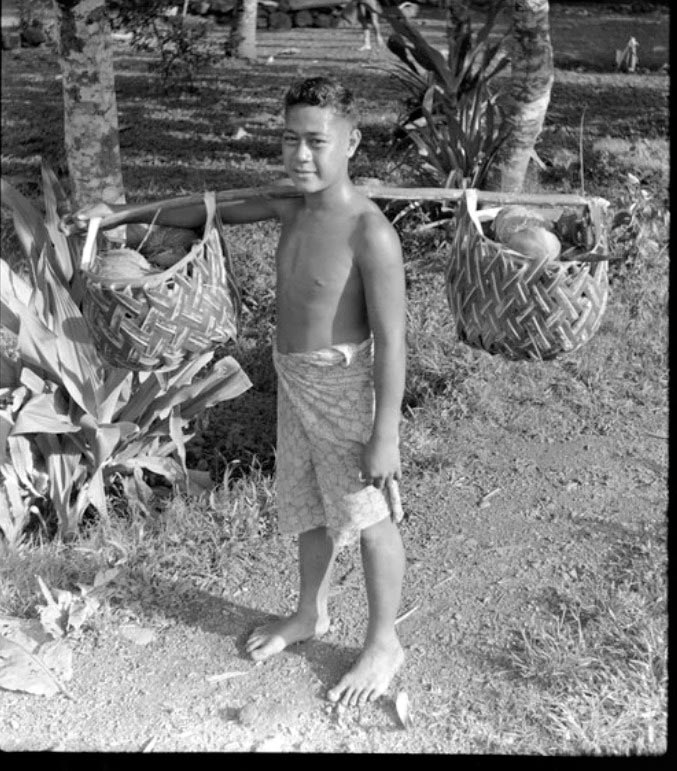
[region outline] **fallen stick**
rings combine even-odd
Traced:
[[[356,186],[357,190],[371,199],[413,201],[460,201],[465,191],[458,189],[428,187],[412,188],[370,184]],[[140,204],[132,204],[120,207],[115,213],[103,218],[100,225],[100,229],[108,229],[127,222],[132,222],[137,218],[144,218],[156,215],[159,210],[167,211],[204,204],[204,194],[197,194]],[[502,205],[510,204],[566,206],[586,206],[590,200],[574,194],[544,194],[510,193],[477,190],[478,203]],[[299,197],[303,194],[290,184],[276,184],[268,186],[244,188],[215,192],[216,203],[236,205],[260,198],[292,198]],[[75,218],[70,221],[81,228],[88,224]]]

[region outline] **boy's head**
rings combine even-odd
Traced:
[[[344,118],[350,122],[354,128],[357,124],[357,112],[353,93],[336,81],[326,77],[320,76],[297,82],[291,86],[285,97],[285,115],[295,106],[314,106],[322,108],[328,108],[338,116]]]
[[[314,77],[292,85],[285,97],[285,126],[282,138],[282,152],[285,169],[298,188],[307,193],[319,191],[347,179],[347,167],[360,142],[361,134],[356,125],[357,119],[355,104],[351,92],[335,81],[324,77]]]

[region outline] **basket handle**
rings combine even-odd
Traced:
[[[477,210],[478,198],[478,191],[473,188],[468,188],[463,191],[463,197],[468,215],[475,226],[480,233],[483,233],[482,227],[479,219]]]
[[[204,201],[206,212],[206,216],[203,237],[203,242],[205,241],[212,227],[216,213],[216,200],[214,191],[205,191],[204,196]]]
[[[80,265],[81,269],[86,270],[92,262],[98,231],[103,218],[101,217],[93,217],[89,220],[86,240],[83,248]]]

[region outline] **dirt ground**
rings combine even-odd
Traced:
[[[325,638],[302,643],[259,665],[245,657],[242,645],[250,629],[273,614],[291,611],[296,593],[295,548],[292,540],[276,536],[257,545],[256,572],[225,589],[221,597],[162,582],[115,613],[96,635],[88,634],[74,645],[74,678],[68,685],[73,701],[60,694],[44,705],[29,695],[5,692],[0,701],[3,750],[126,751],[306,752],[469,753],[488,751],[468,743],[463,726],[484,721],[483,706],[497,697],[492,682],[500,669],[508,629],[518,628],[550,586],[574,584],[588,571],[597,572],[617,538],[661,517],[666,508],[667,443],[657,437],[666,427],[637,414],[604,437],[579,437],[566,442],[528,441],[485,421],[471,418],[453,424],[453,434],[442,437],[445,473],[430,475],[437,489],[431,491],[425,474],[417,474],[417,485],[402,484],[407,516],[401,528],[409,561],[402,611],[418,608],[398,626],[408,659],[385,697],[361,709],[333,709],[323,696],[357,654],[365,628],[365,599],[358,551],[350,548],[339,557],[331,602],[333,623]],[[149,645],[137,645],[122,636],[125,621],[152,629],[156,636]],[[409,696],[412,725],[405,731],[397,719],[394,698],[402,690]],[[510,715],[502,728],[487,726],[485,732],[510,731]],[[231,673],[215,683],[210,677]]]
[[[519,629],[554,587],[572,587],[601,570],[619,540],[663,519],[667,506],[667,416],[637,409],[593,435],[536,429],[533,437],[512,427],[527,421],[537,428],[553,424],[550,403],[509,404],[501,422],[478,413],[440,426],[435,448],[419,448],[413,419],[404,422],[402,441],[404,472],[402,494],[406,516],[401,528],[408,560],[401,612],[412,611],[397,627],[408,658],[385,697],[361,709],[334,709],[323,697],[358,654],[366,624],[366,603],[358,548],[351,547],[338,558],[331,600],[332,625],[324,638],[299,644],[264,663],[256,664],[244,655],[244,641],[251,628],[272,616],[293,610],[297,591],[295,540],[276,536],[243,545],[243,564],[256,564],[254,572],[234,571],[220,596],[174,582],[154,581],[135,594],[134,587],[126,587],[128,601],[113,610],[91,631],[74,640],[74,676],[67,686],[73,698],[60,694],[48,699],[4,690],[0,695],[0,749],[6,752],[31,750],[118,752],[219,752],[490,753],[494,736],[504,748],[519,718],[507,709],[500,725],[495,721],[507,689],[496,687],[506,668],[504,656],[511,630]],[[124,636],[125,624],[138,624],[154,632],[153,640],[141,646]],[[405,731],[397,717],[394,698],[402,691],[408,694],[412,723]],[[261,55],[279,54],[280,44],[267,37]],[[302,65],[303,55],[285,57],[287,65]],[[560,72],[555,88],[574,75]],[[296,45],[301,31],[286,38]],[[607,80],[612,75],[580,75]]]

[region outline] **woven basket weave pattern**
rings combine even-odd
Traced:
[[[236,336],[239,307],[239,295],[233,277],[226,245],[218,229],[214,226],[203,241],[193,247],[190,260],[182,261],[177,268],[147,277],[140,287],[138,281],[97,280],[90,272],[86,278],[87,290],[83,303],[83,313],[89,325],[99,352],[111,365],[136,370],[173,369],[192,356]]]
[[[512,359],[547,359],[575,350],[588,341],[598,328],[607,303],[608,291],[607,265],[605,261],[586,263],[525,257],[486,237],[468,212],[466,201],[462,201],[446,276],[447,297],[460,339],[470,345]],[[605,246],[604,232],[596,232],[594,251],[601,253]],[[600,217],[592,218],[599,230]]]

